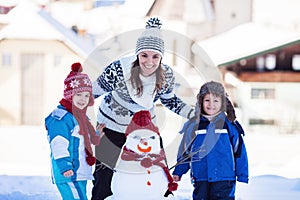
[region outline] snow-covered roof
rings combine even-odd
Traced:
[[[19,4],[17,3],[21,0],[0,0],[0,5],[3,6],[10,7],[11,6],[15,6],[17,4]]]
[[[73,25],[78,25],[79,28],[86,30],[90,33],[95,34],[95,35],[105,33],[111,35],[113,35],[119,32],[135,29],[138,27],[144,27],[146,14],[153,4],[154,0],[145,0],[141,1],[133,0],[126,0],[124,4],[102,7],[94,8],[89,10],[85,10],[83,6],[79,4],[64,2],[53,2],[48,6],[52,16],[66,26],[69,27]],[[65,10],[68,10],[68,15],[66,15]],[[136,23],[141,24],[141,26],[137,26]]]
[[[23,39],[46,40],[57,40],[62,41],[66,44],[72,49],[83,56],[87,56],[94,48],[94,46],[91,41],[89,41],[81,37],[76,35],[73,31],[66,27],[56,20],[48,13],[44,10],[39,8],[34,2],[25,1],[20,3],[6,15],[6,20],[9,24],[3,28],[0,32],[0,40],[7,39]]]
[[[203,48],[212,60],[215,65],[221,65],[239,60],[240,59],[247,58],[252,56],[257,55],[270,50],[275,49],[300,40],[300,35],[298,32],[288,29],[281,29],[274,27],[270,27],[257,23],[245,23],[234,28],[228,31],[201,41],[196,44]]]
[[[50,0],[0,0],[0,6],[11,7],[15,6],[20,3],[29,2],[41,5],[47,5],[45,4],[49,3]]]

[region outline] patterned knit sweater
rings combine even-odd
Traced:
[[[175,113],[183,117],[188,118],[192,117],[194,114],[194,109],[185,103],[173,93],[174,84],[175,78],[172,69],[167,65],[163,64],[165,80],[162,89],[153,94],[155,82],[155,76],[145,77],[140,76],[144,88],[143,95],[140,97],[135,96],[136,92],[133,88],[129,79],[130,77],[130,72],[132,65],[136,58],[136,56],[132,56],[128,57],[125,57],[113,62],[104,69],[104,71],[93,84],[93,94],[95,98],[103,95],[102,97],[97,116],[98,123],[104,123],[108,128],[121,133],[124,133],[134,114],[135,113],[142,110],[149,110],[152,116],[154,122],[155,122],[154,103],[158,100],[166,107]]]

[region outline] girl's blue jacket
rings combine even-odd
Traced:
[[[213,182],[229,180],[236,180],[240,182],[248,183],[248,160],[245,145],[242,136],[234,122],[230,122],[226,117],[225,113],[222,112],[211,121],[200,115],[200,122],[192,119],[186,122],[181,132],[184,133],[178,152],[177,165],[173,171],[173,175],[177,175],[180,177],[190,170],[191,177],[192,181],[204,181]]]
[[[45,125],[48,133],[48,140],[50,145],[51,155],[52,177],[53,183],[64,183],[72,181],[89,180],[93,180],[92,171],[92,167],[87,164],[86,160],[86,156],[84,144],[84,140],[83,136],[79,134],[79,126],[77,121],[74,116],[63,107],[64,106],[59,105],[50,115],[46,117],[45,121]],[[69,170],[74,170],[74,175],[68,178],[64,177],[63,173]]]

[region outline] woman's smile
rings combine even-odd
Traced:
[[[161,58],[162,58],[160,54],[152,51],[142,51],[138,56],[139,61],[139,65],[141,69],[141,74],[144,76],[149,76],[153,74],[158,68],[160,64]]]

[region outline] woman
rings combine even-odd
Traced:
[[[152,118],[155,122],[154,106],[156,101],[160,100],[163,105],[175,113],[183,117],[188,118],[194,115],[194,109],[178,98],[173,92],[175,79],[171,67],[162,63],[162,59],[164,54],[164,41],[161,36],[160,30],[161,24],[159,19],[155,18],[151,18],[146,25],[146,29],[140,36],[137,41],[135,55],[128,57],[124,57],[111,63],[97,79],[93,84],[93,94],[95,98],[104,95],[100,105],[97,117],[98,122],[105,125],[105,135],[101,141],[100,145],[96,147],[96,156],[98,160],[94,174],[94,186],[92,192],[92,200],[104,199],[112,194],[110,187],[114,167],[126,138],[124,133],[134,113],[143,110],[148,110],[151,114]]]

